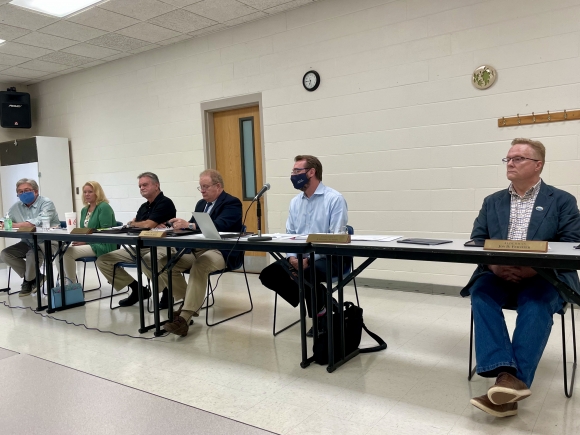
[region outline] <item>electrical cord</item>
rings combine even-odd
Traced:
[[[11,306],[8,302],[4,301],[0,301],[0,305],[2,305],[8,308],[13,309],[29,310],[33,313],[42,317],[66,323],[66,324],[71,325],[78,327],[83,327],[87,330],[92,331],[96,331],[101,333],[110,334],[120,337],[126,337],[135,339],[148,340],[153,340],[157,338],[169,336],[167,332],[165,335],[158,337],[145,337],[133,336],[129,334],[122,334],[116,333],[112,331],[104,331],[97,328],[89,327],[82,323],[78,324],[64,319],[60,319],[50,315],[44,314],[35,310],[31,307],[19,306]]]

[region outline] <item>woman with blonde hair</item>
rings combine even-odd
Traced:
[[[80,228],[109,228],[116,225],[116,220],[114,212],[108,201],[100,184],[95,181],[87,181],[83,187],[83,204],[86,206],[81,210]],[[98,243],[73,242],[66,251],[63,257],[65,276],[76,282],[76,259],[84,257],[99,256],[117,249],[116,244]]]

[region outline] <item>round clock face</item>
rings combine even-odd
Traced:
[[[320,83],[320,77],[319,75],[316,71],[312,70],[306,73],[303,78],[303,85],[305,89],[309,91],[313,91],[317,89]]]

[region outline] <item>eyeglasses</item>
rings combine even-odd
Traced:
[[[516,165],[521,163],[525,161],[526,160],[536,161],[536,162],[541,160],[539,160],[519,156],[510,158],[507,157],[502,159],[502,162],[506,164],[510,162],[510,160]]]
[[[294,168],[291,173],[293,175],[295,175],[301,173],[303,171],[311,169],[311,168],[306,167],[308,168]]]
[[[23,190],[18,190],[17,192],[17,196],[19,196],[24,193],[34,192],[34,190],[32,189],[25,189]]]
[[[207,186],[209,185],[199,186],[198,185],[197,190],[201,192],[209,190],[209,188],[217,184],[218,183],[214,183],[214,184]]]

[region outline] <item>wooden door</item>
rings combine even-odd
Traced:
[[[213,113],[216,169],[223,175],[226,192],[239,198],[242,202],[243,213],[245,214],[254,196],[263,187],[260,121],[259,110],[258,106],[254,106]],[[256,203],[248,213],[245,222],[248,231],[257,233],[257,224]],[[260,201],[262,209],[262,232],[265,232],[265,220],[266,212],[263,197]],[[267,253],[259,252],[246,252],[246,256],[253,256],[264,257]]]

